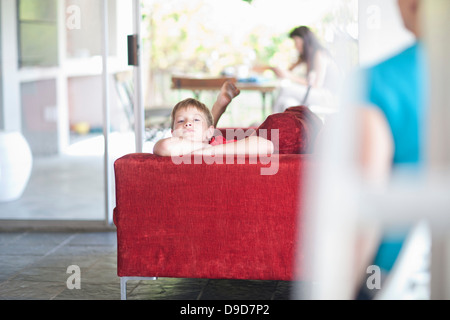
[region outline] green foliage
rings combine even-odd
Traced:
[[[278,0],[273,3],[267,0],[143,0],[143,20],[147,27],[147,38],[145,42],[150,51],[150,70],[185,73],[205,73],[217,75],[227,67],[241,65],[274,65],[286,67],[298,57],[288,33],[291,29],[304,23],[314,12],[309,10],[312,3],[299,0]],[[339,35],[347,33],[348,26],[357,23],[355,11],[357,0],[327,0],[326,5],[315,3],[315,10],[320,9],[322,13],[313,15],[317,21],[310,26],[324,43],[329,34],[338,31]],[[260,4],[265,10],[264,15],[260,17]]]
[[[276,54],[281,43],[286,40],[286,34],[276,34],[269,28],[245,20],[245,14],[239,14],[244,11],[250,12],[250,1],[234,0],[221,1],[232,6],[235,11],[224,12],[224,5],[218,7],[216,1],[214,7],[211,0],[170,1],[164,0],[155,0],[147,3],[143,18],[148,28],[148,43],[151,47],[150,64],[152,68],[174,72],[195,73],[201,72],[213,74],[219,74],[225,67],[243,64],[269,64]],[[226,17],[231,13],[231,20]],[[240,15],[241,19],[235,16]]]

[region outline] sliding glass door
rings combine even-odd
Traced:
[[[134,83],[137,66],[128,66],[127,36],[134,32],[134,3],[128,0],[1,0],[2,78],[11,80],[7,85],[1,81],[2,95],[0,133],[18,133],[23,137],[31,152],[31,171],[22,192],[14,198],[0,199],[0,224],[9,220],[36,221],[69,221],[100,222],[111,226],[114,201],[113,161],[122,155],[136,150],[135,128],[142,130],[135,119]]]

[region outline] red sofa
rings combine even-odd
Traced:
[[[294,280],[302,271],[294,261],[296,255],[302,256],[301,244],[297,241],[302,220],[301,207],[302,179],[315,163],[311,154],[285,153],[289,150],[281,139],[277,151],[282,153],[256,160],[248,156],[234,156],[220,163],[211,163],[202,159],[191,158],[191,164],[184,163],[178,164],[170,157],[162,157],[151,154],[130,154],[115,160],[116,205],[114,212],[114,222],[117,228],[118,252],[118,275],[121,279],[122,299],[126,298],[126,281],[138,277],[161,277],[227,279]],[[296,145],[305,151],[309,148],[304,140],[314,141],[318,126],[314,130],[308,129]],[[269,174],[261,173],[268,169]]]

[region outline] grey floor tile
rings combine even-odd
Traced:
[[[18,271],[34,263],[40,259],[40,256],[32,255],[6,255],[0,254],[0,273],[7,269]]]
[[[207,282],[207,279],[187,279],[165,278],[161,278],[157,280],[149,280],[139,281],[133,289],[133,284],[129,285],[132,288],[127,295],[128,300],[197,300]]]
[[[59,248],[51,255],[60,257],[79,256],[83,256],[90,259],[97,259],[107,254],[112,253],[116,251],[116,246],[110,245],[72,245],[70,244]]]
[[[52,267],[57,268],[61,267],[66,268],[72,265],[76,265],[82,268],[88,268],[93,266],[97,261],[98,257],[87,256],[83,256],[81,253],[77,255],[51,255],[37,261],[33,263],[33,266],[38,267]]]
[[[2,246],[10,244],[15,242],[19,240],[27,234],[28,233],[22,232],[5,232],[1,234],[0,239],[0,251]]]
[[[24,244],[18,243],[14,243],[9,245],[3,246],[0,249],[0,255],[19,256],[27,255],[34,256],[43,256],[50,252],[55,248],[55,244],[42,243]]]
[[[36,244],[51,244],[57,246],[67,241],[70,241],[74,234],[70,232],[62,232],[44,233],[40,233],[26,232],[17,240],[15,242],[21,245]]]
[[[92,284],[115,284],[116,286],[120,286],[120,279],[117,275],[116,269],[108,268],[98,268],[92,267],[94,268],[88,268],[86,269],[80,268],[81,278],[81,283]]]
[[[106,270],[113,270],[117,275],[117,255],[115,251],[114,253],[112,253],[106,254],[99,258],[92,267],[92,268]]]
[[[67,268],[59,267],[35,267],[31,266],[23,270],[10,279],[10,281],[18,282],[22,281],[43,282],[41,283],[56,282],[62,284],[64,284],[69,276],[71,275],[67,273]]]
[[[5,300],[48,300],[52,299],[65,289],[65,283],[55,282],[31,281],[26,281],[19,280],[15,281],[7,281],[0,283],[0,299]]]
[[[94,284],[82,282],[81,283],[80,289],[72,289],[66,288],[52,299],[55,300],[120,300],[120,288],[117,284],[113,283],[99,284]]]

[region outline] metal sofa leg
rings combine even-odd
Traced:
[[[157,280],[157,277],[120,277],[120,286],[121,296],[121,300],[127,300],[127,281],[132,280]]]
[[[121,300],[126,300],[127,298],[126,299],[127,290],[126,292],[127,281],[127,277],[121,277],[120,280],[120,286],[121,296]]]

